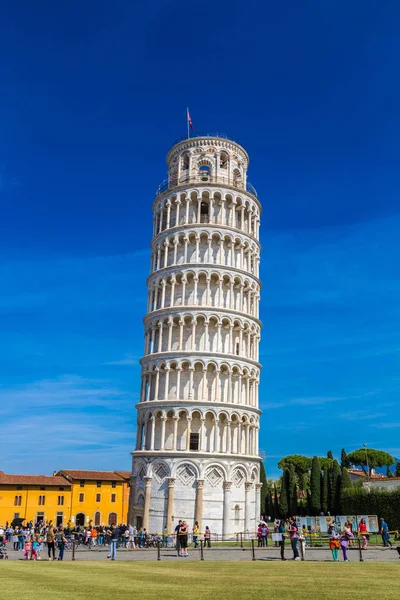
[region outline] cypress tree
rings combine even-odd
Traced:
[[[351,488],[353,485],[353,483],[351,479],[348,471],[347,468],[342,468],[341,471],[341,476],[342,490],[345,489]]]
[[[331,450],[330,449],[327,453],[327,458],[333,460],[334,458]]]
[[[311,499],[311,515],[318,515],[321,510],[321,470],[319,458],[315,455],[312,460],[311,473],[310,481]]]
[[[262,511],[265,512],[266,510],[266,502],[268,494],[268,487],[266,475],[265,467],[263,462],[261,462],[260,469],[260,482],[262,485],[261,491],[260,506]]]
[[[396,477],[400,477],[400,460],[399,460],[396,465],[395,475]]]
[[[312,515],[311,497],[310,491],[308,489],[307,491],[306,505],[307,509],[307,515]]]
[[[325,470],[321,475],[321,508],[325,515],[328,513],[328,477],[328,470]]]
[[[286,468],[281,478],[281,485],[279,503],[279,513],[281,518],[287,518],[288,514],[288,507],[287,486],[287,482],[288,476]]]
[[[348,456],[344,448],[341,451],[341,468],[349,468],[350,464],[349,466]]]
[[[339,464],[335,459],[331,472],[331,504],[332,504],[331,508],[332,514],[336,515],[341,513],[340,512],[341,488],[341,473]]]
[[[274,483],[273,503],[274,507],[274,519],[279,518],[280,515],[279,510],[278,494],[276,484]]]
[[[287,470],[287,482],[288,502],[288,506],[290,515],[295,516],[297,513],[297,495],[296,474],[294,465],[290,464]]]

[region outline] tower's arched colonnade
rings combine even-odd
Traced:
[[[202,531],[207,524],[213,532],[227,535],[246,530],[254,530],[260,515],[260,460],[258,450],[260,411],[258,407],[258,390],[260,378],[259,349],[261,326],[259,319],[259,304],[261,285],[259,279],[259,231],[261,207],[254,189],[247,181],[248,155],[239,144],[219,137],[208,136],[186,140],[175,145],[167,155],[168,180],[160,186],[153,207],[153,234],[148,294],[140,400],[138,410],[136,446],[133,456],[130,504],[130,521],[153,532],[162,532],[166,526],[171,531],[178,518],[187,520],[190,526],[197,519]]]

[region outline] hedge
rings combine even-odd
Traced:
[[[376,515],[380,518],[384,518],[388,525],[390,530],[400,530],[400,488],[393,490],[388,490],[376,488],[368,491],[364,488],[359,488],[355,487],[342,490],[341,501],[342,514],[353,515]]]

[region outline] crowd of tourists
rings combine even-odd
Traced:
[[[366,551],[370,537],[365,519],[361,519],[357,531],[353,531],[353,524],[349,520],[345,522],[344,527],[340,527],[334,519],[328,528],[329,547],[331,551],[333,560],[339,562],[339,548],[342,552],[344,562],[350,562],[347,552],[348,548],[354,545],[357,533],[361,541],[361,549]],[[294,560],[300,560],[299,547],[304,558],[309,538],[309,533],[304,524],[301,530],[298,525],[295,516],[287,520],[275,521],[274,530],[275,545],[280,545],[281,560],[287,560],[285,556],[285,540],[289,538]],[[392,547],[391,537],[389,532],[389,528],[383,517],[380,520],[380,532],[384,547]],[[258,546],[268,546],[268,530],[267,524],[260,523],[258,530]],[[400,547],[396,548],[400,557]]]
[[[51,523],[29,523],[25,526],[0,526],[0,547],[6,544],[12,545],[13,550],[22,552],[25,559],[40,560],[46,547],[48,560],[55,560],[57,550],[57,560],[62,561],[66,549],[83,545],[89,549],[109,547],[107,558],[115,561],[118,547],[129,549],[137,549],[160,546],[165,548],[174,545],[178,557],[187,557],[190,537],[194,547],[198,548],[201,535],[205,548],[211,548],[211,530],[207,525],[202,535],[199,524],[196,520],[191,530],[187,522],[180,519],[171,537],[166,527],[161,535],[149,535],[146,529],[122,524],[118,525],[102,526],[72,527],[55,526]],[[300,553],[304,559],[311,533],[304,526],[300,528],[295,517],[275,521],[272,533],[265,521],[260,522],[257,529],[258,547],[267,547],[270,534],[276,546],[280,547],[280,556],[283,561],[288,560],[284,553],[290,548],[293,554],[292,560],[301,560]],[[349,520],[342,526],[333,519],[328,530],[329,545],[334,563],[339,561],[339,549],[345,562],[350,562],[347,551],[355,544],[357,535],[361,543],[361,550],[367,550],[370,537],[365,519],[361,519],[357,530],[353,530],[353,523]],[[384,547],[392,547],[391,537],[387,523],[381,517],[380,522],[380,532]],[[397,549],[400,557],[400,545]],[[291,545],[285,544],[288,539]]]

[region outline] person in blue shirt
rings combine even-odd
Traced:
[[[392,544],[390,540],[389,529],[387,524],[383,518],[381,518],[380,521],[380,532],[381,534],[384,547],[392,547]]]

